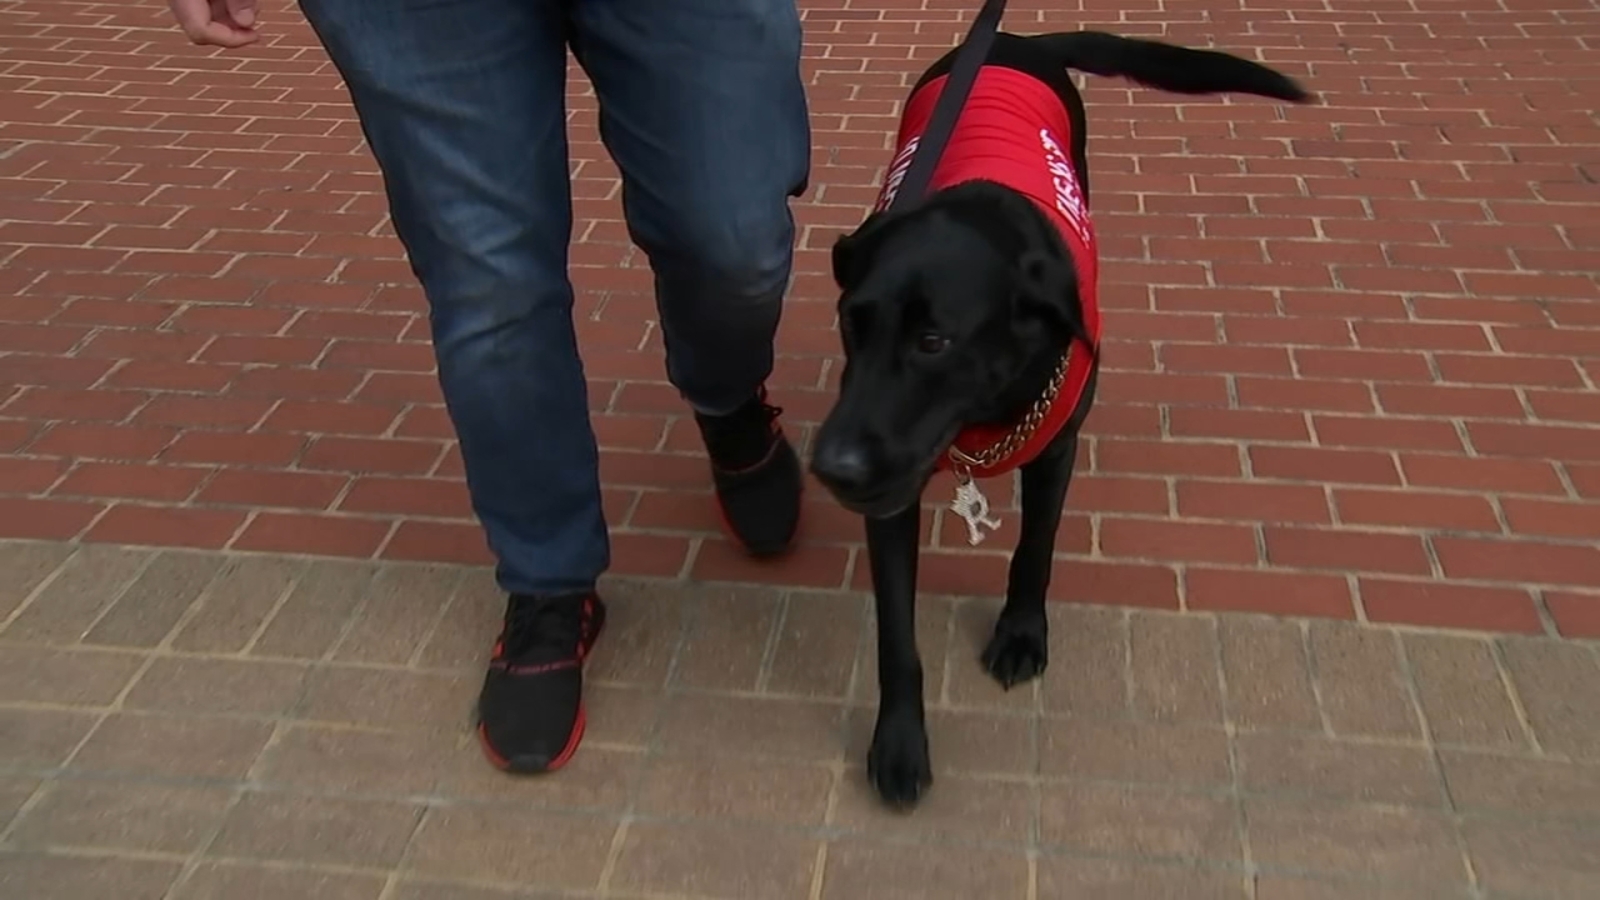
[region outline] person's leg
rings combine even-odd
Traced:
[[[654,271],[670,379],[696,413],[710,452],[719,496],[730,531],[750,551],[765,555],[787,548],[799,511],[800,472],[792,449],[775,425],[776,410],[766,405],[763,385],[773,366],[773,342],[792,265],[795,226],[787,201],[803,190],[809,173],[810,133],[800,64],[802,36],[795,0],[573,0],[573,47],[597,89],[602,137],[623,174],[623,203],[632,239],[646,252]]]
[[[384,175],[394,223],[427,296],[442,391],[460,443],[472,503],[496,557],[498,582],[513,596],[482,699],[485,739],[496,762],[513,769],[541,770],[562,764],[581,736],[581,662],[603,619],[603,608],[589,596],[610,559],[599,488],[598,456],[571,314],[573,298],[566,271],[571,212],[564,104],[566,69],[564,21],[559,0],[301,0],[301,7],[348,85],[364,131]]]

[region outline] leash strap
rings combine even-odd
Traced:
[[[888,209],[905,208],[920,200],[927,191],[935,169],[950,138],[972,89],[979,71],[995,39],[1006,4],[1005,0],[986,0],[958,49],[949,74],[905,176]]]

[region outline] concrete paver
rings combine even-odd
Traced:
[[[863,762],[872,722],[872,647],[866,597],[846,592],[689,590],[672,580],[612,580],[612,628],[591,668],[590,735],[571,765],[553,776],[517,779],[493,771],[476,745],[470,713],[489,633],[484,621],[439,610],[491,605],[496,595],[479,570],[447,565],[306,560],[279,590],[287,596],[334,597],[356,578],[367,589],[310,626],[330,637],[316,646],[261,641],[304,609],[285,602],[266,612],[243,645],[193,649],[178,639],[235,589],[229,574],[263,559],[211,551],[65,547],[5,542],[0,554],[62,560],[0,625],[0,893],[21,897],[519,898],[552,896],[823,897],[1230,897],[1580,897],[1600,879],[1600,747],[1584,738],[1600,656],[1594,643],[1276,617],[1055,604],[1053,633],[1061,636],[1046,679],[1007,693],[978,676],[977,642],[997,600],[930,597],[925,605],[948,639],[930,643],[930,724],[937,781],[925,804],[911,816],[884,811],[866,785]],[[94,627],[72,634],[15,630],[52,591],[115,552],[137,563],[89,590],[109,608],[152,571],[211,571],[176,618],[151,614],[167,632],[131,648]],[[378,631],[391,638],[381,659],[346,652]],[[1396,709],[1351,703],[1388,679]],[[804,621],[809,646],[787,651],[788,621]],[[431,586],[433,604],[378,585]],[[438,658],[426,649],[472,643],[479,653]],[[801,670],[842,673],[842,680],[784,677]],[[731,664],[708,668],[713,644]]]

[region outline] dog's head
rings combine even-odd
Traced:
[[[1009,420],[1034,400],[1072,338],[1084,336],[1076,272],[1052,226],[1030,201],[998,186],[977,182],[942,191],[910,211],[874,214],[858,230],[837,240],[832,253],[834,277],[841,291],[838,312],[845,360],[839,396],[816,436],[810,470],[844,507],[865,516],[889,516],[917,502],[939,459],[964,426]]]

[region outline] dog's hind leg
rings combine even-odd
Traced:
[[[925,721],[922,666],[916,642],[915,619],[916,583],[920,530],[920,508],[915,503],[906,510],[887,519],[866,519],[867,543],[875,600],[878,656],[879,712],[867,763],[868,779],[882,799],[891,806],[907,808],[915,805],[932,781]]]
[[[1021,495],[1022,517],[1019,539],[1010,564],[1006,602],[997,619],[992,637],[982,655],[983,667],[1006,689],[1041,675],[1048,664],[1048,618],[1045,601],[1052,573],[1055,540],[1073,472],[1079,440],[1076,432],[1055,441],[1044,454],[1021,469]]]

